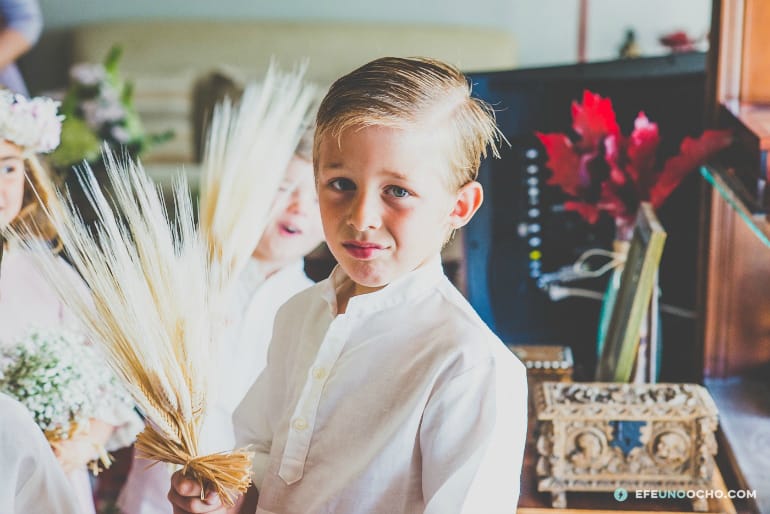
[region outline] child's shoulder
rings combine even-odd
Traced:
[[[500,341],[488,326],[481,318],[463,295],[447,280],[438,289],[439,300],[441,303],[441,308],[444,313],[440,320],[441,324],[451,328],[451,330],[460,333],[464,335],[470,332]]]
[[[448,283],[438,289],[439,295],[438,304],[433,310],[441,314],[435,318],[427,321],[423,329],[432,343],[441,349],[441,353],[448,359],[463,362],[467,365],[500,365],[517,369],[521,364],[500,339],[480,317],[469,303],[457,289]]]

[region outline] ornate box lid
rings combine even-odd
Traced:
[[[705,388],[696,384],[676,384],[672,383],[650,384],[637,384],[598,382],[575,383],[553,382],[544,382],[536,386],[535,395],[535,408],[538,420],[606,419],[621,420],[656,419],[664,418],[673,420],[692,419],[717,416],[716,406]]]

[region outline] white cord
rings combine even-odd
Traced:
[[[542,274],[538,280],[538,286],[542,289],[547,289],[555,282],[569,282],[573,281],[599,277],[611,270],[623,265],[626,259],[626,253],[619,253],[597,248],[586,250],[572,265],[565,266],[554,272]],[[596,256],[609,258],[608,262],[596,269],[592,269],[587,265],[587,261],[591,258]]]
[[[605,297],[602,293],[593,290],[580,288],[570,288],[552,284],[548,286],[547,290],[549,297],[552,301],[559,301],[569,297],[579,297],[602,301]],[[696,311],[667,304],[659,304],[660,311],[676,316],[689,319],[696,319]]]
[[[626,258],[626,254],[622,253],[618,253],[602,249],[597,248],[585,251],[576,261],[572,266],[576,273],[580,273],[584,278],[593,278],[601,276],[610,270],[625,263]],[[594,270],[589,269],[586,264],[587,260],[594,256],[608,257],[610,260],[604,265]]]

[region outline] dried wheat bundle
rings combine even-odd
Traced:
[[[221,260],[223,269],[230,276],[236,276],[248,260],[263,233],[276,192],[306,124],[317,93],[316,88],[304,82],[305,65],[290,73],[281,72],[271,62],[264,81],[248,85],[240,102],[237,106],[227,99],[215,108],[206,143],[200,188],[200,228],[209,245],[214,259]]]
[[[92,172],[87,167],[79,171],[79,179],[99,219],[94,229],[87,227],[67,194],[59,194],[61,205],[52,207],[48,214],[60,236],[61,243],[90,290],[86,298],[69,274],[61,274],[51,250],[38,239],[26,239],[23,243],[37,260],[46,277],[85,325],[93,340],[105,348],[110,363],[150,422],[137,439],[136,448],[145,458],[182,465],[189,476],[212,488],[227,502],[248,487],[252,455],[247,451],[198,456],[198,437],[205,410],[211,364],[222,329],[223,274],[212,270],[207,243],[196,229],[191,201],[185,181],[180,177],[173,186],[175,209],[172,217],[167,212],[161,191],[153,184],[140,165],[125,159],[118,160],[106,151],[105,161],[112,192],[110,201],[103,194]]]

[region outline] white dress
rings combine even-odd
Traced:
[[[24,406],[8,396],[0,394],[0,475],[0,514],[27,514],[41,512],[48,514],[81,514],[82,512],[68,482],[47,441]]]
[[[271,339],[274,319],[279,307],[292,296],[314,284],[305,274],[301,260],[278,271],[265,280],[260,272],[258,262],[252,259],[240,278],[234,300],[233,316],[226,339],[227,350],[221,353],[224,359],[216,368],[225,371],[217,377],[216,393],[209,399],[207,416],[202,428],[200,448],[202,454],[230,450],[236,446],[232,418],[233,412],[265,366],[268,346]],[[148,467],[153,462],[135,458],[125,485],[119,498],[118,504],[124,514],[172,514],[172,506],[167,500],[171,471],[167,465],[159,463]]]
[[[0,269],[0,345],[10,345],[33,330],[54,330],[61,329],[78,331],[81,327],[79,323],[38,271],[32,258],[23,250],[11,247],[5,251]],[[106,447],[107,451],[129,446],[142,426],[140,419],[136,413],[122,402],[107,402],[103,404],[96,418],[117,427]],[[81,505],[82,514],[94,513],[93,496],[87,469],[85,467],[71,473],[69,477]],[[62,273],[76,274],[73,269],[61,260]]]

